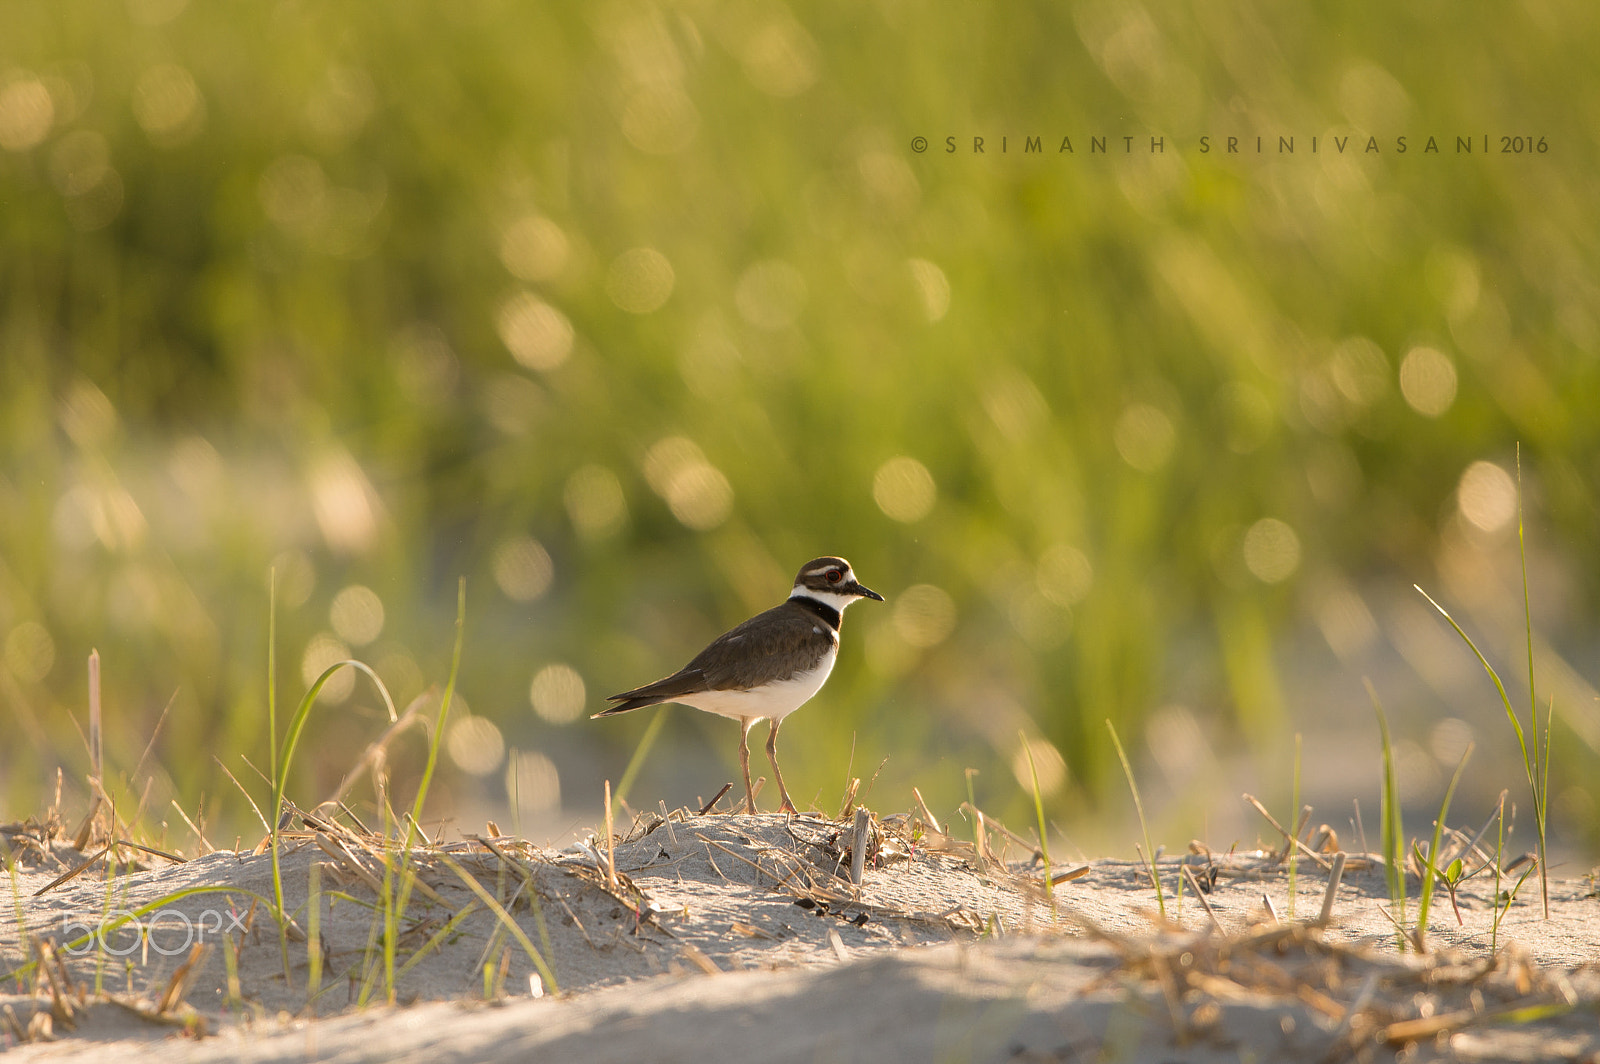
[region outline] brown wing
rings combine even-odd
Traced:
[[[707,688],[747,690],[773,680],[786,680],[815,663],[833,644],[833,638],[825,623],[792,604],[785,603],[742,623],[716,639],[684,668],[683,673],[698,671],[703,677]]]
[[[787,679],[811,664],[831,647],[833,640],[824,622],[786,603],[746,621],[718,637],[681,670],[664,678],[607,699],[619,703],[596,716],[610,715],[673,700],[680,696],[710,689],[746,690],[776,679]]]
[[[706,690],[708,686],[699,670],[686,668],[667,677],[632,690],[608,697],[609,701],[619,703],[595,715],[596,717],[621,713],[673,700],[683,695]]]

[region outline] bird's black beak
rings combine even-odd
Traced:
[[[884,600],[883,596],[859,583],[854,581],[846,590],[851,593],[860,597],[874,600],[882,602]]]

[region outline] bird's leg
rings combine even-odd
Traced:
[[[745,812],[753,815],[756,811],[754,793],[750,777],[749,760],[748,734],[759,718],[739,717],[741,729],[740,754],[741,765],[747,798]]]
[[[779,811],[793,814],[797,813],[784,784],[777,761],[776,744],[780,723],[780,719],[774,718],[770,722],[769,738],[765,746],[771,763],[782,800],[782,804]]]

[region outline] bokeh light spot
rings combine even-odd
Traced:
[[[32,621],[25,621],[13,628],[6,638],[4,645],[4,660],[7,667],[18,680],[31,683],[43,680],[52,670],[56,654],[54,639],[43,625]]]
[[[1022,789],[1027,793],[1032,794],[1036,772],[1039,791],[1043,795],[1050,795],[1059,791],[1067,783],[1068,771],[1064,757],[1056,746],[1043,737],[1034,737],[1019,745],[1011,758],[1011,768]]]
[[[902,455],[889,459],[876,472],[873,482],[873,497],[880,510],[891,519],[905,523],[917,522],[930,513],[936,501],[937,489],[931,473],[922,463],[911,457]]]
[[[1035,589],[1015,596],[1010,607],[1010,620],[1018,633],[1035,651],[1048,651],[1059,647],[1070,637],[1073,626],[1073,616],[1071,610],[1059,604]]]
[[[172,64],[161,64],[145,70],[135,82],[131,101],[135,119],[154,143],[164,146],[174,146],[190,139],[202,129],[204,115],[203,100],[193,76],[185,68]]]
[[[667,496],[672,479],[682,468],[706,462],[703,452],[696,443],[686,437],[670,436],[659,440],[648,449],[642,464],[642,470],[652,490],[662,497]]]
[[[328,453],[317,463],[310,475],[310,485],[315,516],[329,546],[343,554],[361,553],[370,545],[377,532],[377,518],[374,508],[374,493],[365,475],[352,456],[341,450]]]
[[[950,306],[951,290],[948,280],[943,270],[933,262],[923,259],[914,258],[909,261],[909,268],[921,299],[923,313],[929,322],[940,322],[947,314]]]
[[[124,186],[121,176],[115,169],[108,167],[99,173],[99,180],[84,192],[67,196],[63,205],[69,222],[79,232],[91,232],[105,227],[115,220],[120,213],[124,202]]]
[[[999,430],[1009,439],[1020,442],[1048,420],[1049,406],[1036,384],[1025,374],[1010,367],[997,367],[991,374],[982,399],[984,409]]]
[[[1115,422],[1113,438],[1117,451],[1128,465],[1142,472],[1152,472],[1162,467],[1172,455],[1176,441],[1176,431],[1171,420],[1163,411],[1149,404],[1137,403],[1127,406]]]
[[[1515,515],[1517,503],[1517,487],[1508,472],[1497,464],[1479,460],[1468,466],[1458,483],[1457,500],[1461,515],[1472,525],[1485,532],[1496,532],[1507,526]]]
[[[1149,750],[1175,792],[1180,792],[1191,779],[1209,770],[1214,762],[1214,754],[1199,721],[1192,710],[1182,704],[1169,704],[1156,710],[1149,718],[1145,739]]]
[[[68,197],[81,196],[91,192],[105,180],[110,169],[110,148],[105,136],[93,130],[76,130],[61,137],[51,149],[49,165],[52,181],[59,192]]]
[[[0,89],[0,147],[13,152],[22,152],[37,146],[48,135],[55,118],[55,110],[52,98],[44,83],[32,77],[21,77]]]
[[[670,262],[662,253],[651,247],[638,247],[622,253],[612,263],[608,271],[606,282],[607,293],[615,305],[629,314],[650,314],[665,304],[671,295],[675,281],[675,275]]]
[[[754,264],[742,274],[735,288],[735,304],[742,318],[753,326],[768,331],[782,330],[795,322],[804,306],[807,296],[807,288],[803,277],[795,268],[779,260],[768,260]]]
[[[1389,363],[1381,348],[1373,341],[1364,337],[1353,337],[1341,343],[1333,355],[1329,369],[1332,381],[1345,400],[1357,408],[1365,408],[1381,398],[1388,388],[1389,376]]]
[[[507,436],[520,436],[530,432],[538,425],[541,415],[548,407],[545,390],[522,373],[508,372],[496,376],[485,384],[480,395],[487,421]]]
[[[556,223],[542,216],[530,215],[518,219],[509,225],[502,234],[499,252],[501,261],[508,271],[522,280],[532,282],[547,281],[558,276],[567,264],[570,248],[567,236]]]
[[[560,778],[558,768],[550,758],[538,751],[515,751],[507,766],[506,779],[507,794],[518,812],[535,814],[559,809],[561,802]]]
[[[77,485],[67,491],[58,503],[54,516],[55,531],[64,546],[81,549],[95,542],[110,551],[131,553],[141,545],[148,528],[142,513],[131,495],[119,485],[109,486],[99,492],[85,485]]]
[[[340,590],[335,596],[330,607],[330,623],[335,633],[343,640],[352,645],[359,646],[374,642],[382,632],[385,621],[385,611],[380,597],[369,588],[361,585],[350,585]]]
[[[919,584],[911,587],[896,596],[893,611],[893,621],[897,632],[906,643],[914,647],[925,648],[936,646],[949,637],[957,622],[957,608],[951,596],[939,587],[929,584]]]
[[[310,559],[304,552],[297,550],[288,550],[275,555],[270,564],[271,577],[275,583],[279,606],[292,609],[301,606],[308,600],[315,589],[317,579],[315,567]]]
[[[1269,517],[1258,520],[1246,532],[1243,542],[1243,553],[1246,566],[1252,574],[1264,583],[1273,584],[1279,583],[1291,576],[1299,566],[1301,554],[1299,538],[1290,525],[1278,519]]]
[[[62,399],[59,409],[60,422],[64,431],[78,446],[87,450],[103,447],[110,441],[118,423],[118,417],[115,408],[105,393],[87,379],[78,378]]]
[[[396,379],[410,401],[419,405],[434,405],[442,403],[452,395],[460,376],[460,361],[442,330],[429,323],[417,322],[401,327],[391,335],[387,350],[394,363]]]
[[[622,133],[633,146],[648,154],[665,155],[681,151],[693,142],[700,126],[699,114],[692,100],[674,84],[652,84],[640,87],[631,94],[623,108],[621,119]]]
[[[376,108],[378,100],[377,90],[368,72],[358,67],[335,65],[330,67],[308,98],[305,107],[305,119],[309,129],[330,146],[340,146],[364,126]]]
[[[572,324],[561,311],[545,302],[532,292],[522,291],[513,295],[502,304],[497,315],[497,326],[500,338],[517,362],[535,371],[547,371],[555,369],[567,360],[573,348],[574,332]]]
[[[549,723],[564,724],[577,720],[584,711],[586,699],[586,687],[582,676],[568,664],[558,662],[544,666],[535,675],[530,686],[530,701],[536,714]]]
[[[1438,417],[1446,413],[1454,401],[1457,391],[1457,373],[1453,362],[1447,355],[1431,347],[1419,346],[1409,351],[1402,361],[1399,373],[1400,389],[1405,400],[1413,409],[1427,417]]]
[[[1447,717],[1438,721],[1430,728],[1428,736],[1428,748],[1438,762],[1453,769],[1460,761],[1469,746],[1473,745],[1476,739],[1475,731],[1471,724],[1458,718]]]
[[[500,432],[513,437],[530,433],[539,424],[541,415],[548,409],[547,395],[541,386],[521,373],[507,372],[496,376],[485,384],[480,395],[487,420]]]
[[[449,726],[446,737],[447,753],[459,769],[473,776],[486,776],[496,771],[504,759],[505,745],[501,730],[489,719],[479,716],[459,716]]]
[[[553,577],[553,564],[549,554],[538,540],[524,535],[503,541],[496,549],[493,558],[493,571],[497,585],[507,597],[520,602],[534,601],[546,593]]]
[[[204,500],[224,487],[227,470],[220,455],[212,444],[201,436],[191,435],[180,438],[173,444],[168,460],[167,467],[172,479],[195,500]]]
[[[678,362],[680,372],[690,390],[702,398],[710,399],[725,395],[736,390],[740,382],[739,372],[743,363],[743,355],[720,321],[713,318],[703,321],[681,350]]]
[[[901,155],[888,151],[867,151],[861,155],[857,163],[864,192],[874,213],[885,212],[892,217],[907,217],[915,212],[921,199],[921,186],[914,171]],[[913,280],[920,284],[924,278],[919,276],[918,263],[932,264],[920,259],[912,259],[908,261],[913,273]],[[936,277],[931,275],[926,278],[937,285],[944,284],[943,272],[939,271]],[[946,297],[949,288],[945,285]]]
[[[1410,97],[1401,82],[1381,66],[1367,60],[1356,60],[1341,76],[1338,87],[1338,99],[1345,115],[1357,128],[1382,129],[1402,127],[1411,107]]]
[[[1044,551],[1037,566],[1037,580],[1039,591],[1047,598],[1061,606],[1068,607],[1075,605],[1085,598],[1093,584],[1093,567],[1088,558],[1082,551],[1068,544],[1058,544]]]
[[[665,437],[649,448],[643,463],[643,472],[653,491],[665,501],[676,518],[687,527],[702,531],[717,527],[732,513],[733,490],[725,475],[707,461],[698,445],[684,437]]]
[[[792,97],[808,89],[816,80],[819,55],[815,42],[803,27],[786,14],[775,18],[749,35],[741,51],[741,58],[746,75],[752,84],[763,92],[780,97]]]
[[[568,477],[563,494],[563,501],[574,528],[582,538],[593,540],[605,539],[620,531],[627,519],[627,505],[620,482],[611,470],[603,466],[591,464],[579,468]]]
[[[721,525],[731,513],[734,498],[731,484],[720,470],[706,463],[697,463],[680,468],[671,478],[665,496],[669,508],[676,518],[687,527],[700,531],[707,531]]]
[[[1367,648],[1377,636],[1377,624],[1366,604],[1355,590],[1340,584],[1325,589],[1314,604],[1316,621],[1330,647],[1341,660],[1347,662]]]
[[[304,155],[288,154],[275,159],[264,171],[257,187],[258,196],[264,210],[271,221],[286,232],[305,235],[326,215],[330,189],[325,173],[317,161]]]
[[[324,632],[316,635],[310,640],[302,656],[301,674],[304,684],[309,688],[323,672],[340,661],[348,660],[351,656],[349,647],[333,634]],[[334,672],[319,692],[318,701],[330,704],[339,704],[348,699],[354,689],[355,673],[351,667],[345,667]]]
[[[375,662],[374,666],[397,705],[405,706],[423,691],[427,683],[426,678],[421,668],[411,656],[402,649],[391,649]]]

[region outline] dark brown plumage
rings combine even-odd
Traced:
[[[792,599],[743,622],[714,640],[682,669],[665,678],[609,698],[620,702],[596,716],[611,715],[674,700],[680,696],[713,690],[747,691],[776,680],[787,680],[814,667],[834,646],[834,630],[819,624],[818,616]]]
[[[754,797],[748,770],[748,732],[756,721],[769,718],[771,725],[767,748],[785,811],[795,811],[776,761],[776,738],[782,719],[814,695],[826,680],[836,658],[843,608],[861,597],[882,601],[882,596],[858,583],[845,559],[826,555],[802,566],[788,601],[744,622],[716,638],[684,668],[659,680],[608,698],[616,704],[593,716],[610,716],[666,702],[677,702],[741,721],[741,755],[747,794],[747,811],[754,811]]]

